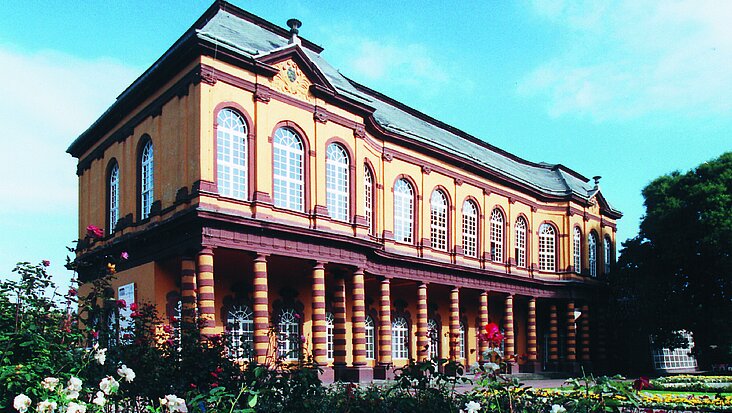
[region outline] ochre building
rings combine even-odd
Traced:
[[[498,351],[516,356],[513,371],[568,370],[603,359],[602,326],[593,320],[593,308],[615,255],[616,221],[622,214],[610,206],[595,182],[564,166],[530,162],[506,152],[344,77],[321,57],[322,48],[298,35],[299,22],[290,20],[288,30],[219,0],[157,61],[118,97],[117,101],[67,149],[78,161],[80,239],[90,224],[105,228],[104,238],[83,244],[78,257],[86,260],[128,252],[130,259],[120,264],[114,286],[121,299],[155,303],[165,316],[194,315],[204,321],[204,334],[228,333],[231,357],[263,361],[312,355],[330,376],[362,381],[385,376],[410,360],[439,356],[472,365],[489,346],[477,337],[488,322],[498,323],[507,339]]]

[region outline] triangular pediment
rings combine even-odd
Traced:
[[[314,97],[310,88],[314,85],[318,88],[333,91],[333,87],[324,75],[300,47],[299,45],[291,45],[259,57],[257,60],[278,70],[270,81],[270,87],[275,90],[309,102],[314,102]]]
[[[609,204],[609,203],[603,195],[599,188],[589,199],[589,203],[597,208],[602,215],[606,215],[615,218],[621,218],[622,214]]]

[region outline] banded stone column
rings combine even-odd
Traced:
[[[263,254],[258,254],[254,261],[254,298],[253,302],[254,322],[254,347],[256,358],[259,363],[266,363],[267,354],[270,342],[269,332],[270,324],[270,319],[268,295],[267,255]]]
[[[209,248],[205,248],[198,253],[198,279],[197,283],[198,287],[199,313],[201,321],[201,333],[204,335],[212,335],[216,333],[215,323],[216,325],[215,315],[216,311],[215,306],[214,279],[214,262],[213,251]]]
[[[387,278],[383,278],[380,283],[381,290],[380,303],[378,349],[379,364],[388,365],[392,364],[391,331],[391,319],[390,284],[390,280]]]
[[[353,275],[353,293],[352,297],[353,301],[352,331],[353,339],[353,366],[362,366],[366,364],[366,348],[365,325],[365,296],[364,273],[363,269],[357,268]]]
[[[549,360],[556,365],[559,359],[558,343],[559,339],[558,332],[558,319],[557,306],[553,303],[550,307],[549,334]]]
[[[417,359],[421,360],[429,358],[429,353],[428,348],[429,344],[428,329],[428,319],[427,296],[427,283],[420,283],[418,287],[417,320]]]
[[[334,333],[334,338],[333,342],[334,348],[334,365],[345,366],[346,362],[346,293],[345,278],[338,276],[335,281],[335,289],[333,297]]]
[[[528,303],[528,329],[527,346],[528,360],[530,364],[535,364],[537,360],[537,337],[536,314],[536,297],[531,297]]]
[[[327,345],[326,326],[325,295],[325,268],[323,262],[317,262],[312,271],[312,336],[314,360],[318,365],[323,366],[327,365]]]
[[[575,307],[574,302],[570,301],[567,305],[566,320],[566,324],[567,336],[566,340],[567,352],[567,361],[571,363],[576,361],[576,330],[574,314]]]
[[[590,333],[589,328],[590,322],[589,305],[585,304],[581,308],[582,315],[580,321],[580,359],[584,362],[590,362]]]
[[[450,323],[450,340],[451,360],[459,360],[460,356],[460,330],[459,307],[459,287],[455,287],[451,290]]]
[[[514,297],[511,293],[505,297],[505,314],[504,318],[505,356],[511,356],[516,354],[515,344],[514,329],[514,322],[513,305]]]
[[[196,263],[194,259],[190,257],[183,257],[181,260],[181,311],[182,321],[187,324],[192,325],[195,323],[197,302],[197,292],[196,271],[195,269]]]
[[[483,290],[480,295],[480,333],[483,333],[486,325],[489,323],[489,307],[488,292]],[[483,355],[487,352],[489,348],[489,344],[487,340],[479,340],[479,355],[481,362],[483,359]]]

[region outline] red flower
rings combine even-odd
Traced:
[[[215,370],[216,373],[222,373],[223,371],[224,370],[220,367],[217,367]]]
[[[100,228],[94,225],[88,225],[86,229],[88,237],[98,239],[102,238],[104,235],[104,231]]]
[[[193,383],[189,383],[191,384],[189,386],[193,389],[197,388],[197,385]]]
[[[213,389],[214,388],[219,386],[219,384],[215,382],[210,385]]]
[[[492,344],[497,345],[502,342],[504,338],[500,330],[500,329],[496,323],[488,323],[485,327],[485,339]]]
[[[125,339],[129,339],[131,338],[131,334],[127,333],[123,334],[122,338]]]
[[[633,382],[633,388],[638,391],[640,391],[646,388],[650,388],[653,386],[651,386],[649,378],[645,376],[641,376]]]
[[[130,315],[131,318],[136,318],[141,316],[141,314],[137,311],[133,311]]]
[[[72,297],[76,296],[77,294],[77,290],[73,287],[68,290],[68,295]]]
[[[299,313],[295,313],[294,316],[295,318],[299,320],[301,317]]]
[[[134,303],[130,304],[130,310],[132,311],[136,311],[138,310],[138,306],[137,303]]]
[[[172,327],[169,325],[167,324],[163,326],[163,331],[168,334],[171,334],[172,332]]]
[[[117,304],[118,308],[123,309],[127,307],[127,304],[125,300],[123,299],[119,299],[121,300],[117,300]]]
[[[91,335],[93,339],[97,339],[99,336],[99,332],[95,331],[91,331]]]
[[[218,379],[219,378],[217,373],[215,372],[211,372],[210,375],[214,378]]]
[[[43,259],[42,264],[45,267],[49,267],[50,265],[50,261],[48,260],[44,260]]]

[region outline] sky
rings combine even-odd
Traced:
[[[300,35],[324,47],[323,57],[348,77],[527,160],[564,164],[588,177],[600,175],[603,195],[625,215],[618,223],[618,241],[634,237],[644,210],[641,189],[658,176],[677,170],[685,171],[732,149],[732,1],[715,1],[462,1],[381,2],[233,0],[233,4],[282,26],[293,16],[303,22]],[[148,67],[211,5],[211,1],[6,1],[0,8],[3,22],[0,28],[0,174],[0,245],[0,278],[9,277],[16,262],[51,260],[51,270],[63,286],[71,275],[62,267],[77,230],[77,183],[74,158],[64,152],[70,143],[96,119],[134,79]]]

